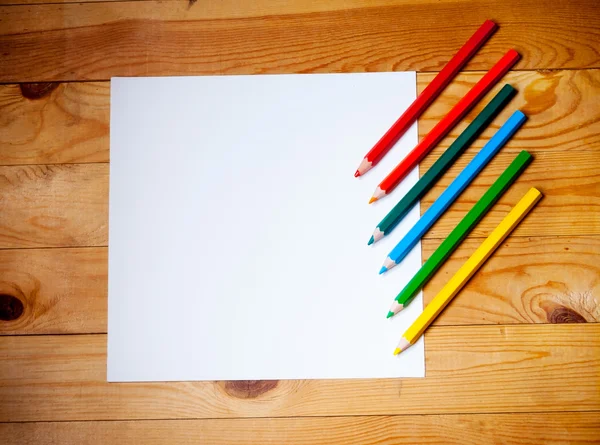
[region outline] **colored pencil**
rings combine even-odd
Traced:
[[[396,314],[406,307],[410,302],[427,283],[446,260],[483,217],[529,165],[533,158],[527,151],[522,151],[484,194],[430,257],[404,288],[396,297],[388,313],[387,319]]]
[[[421,314],[403,335],[394,353],[396,355],[410,347],[423,333],[452,299],[478,270],[542,197],[541,193],[536,188],[531,188],[525,195],[484,241],[427,306]]]
[[[445,88],[497,29],[497,25],[492,20],[486,20],[444,67],[399,118],[365,156],[355,173],[355,177],[363,175],[379,162],[398,140],[429,106]]]
[[[433,165],[406,194],[376,227],[368,243],[369,245],[379,240],[390,233],[397,226],[413,207],[431,188],[456,160],[473,142],[500,112],[516,93],[515,89],[507,83],[487,105]]]
[[[468,185],[506,143],[525,121],[526,117],[522,112],[516,110],[490,140],[462,171],[408,232],[389,254],[379,272],[381,274],[394,267],[404,259],[421,238],[445,211],[458,197]]]
[[[454,127],[502,77],[517,61],[521,56],[514,50],[510,50],[476,84],[453,108],[394,169],[378,186],[369,202],[371,203],[390,193],[402,180]]]

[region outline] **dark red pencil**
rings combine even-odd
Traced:
[[[376,201],[391,192],[402,180],[452,129],[504,75],[518,60],[521,56],[514,50],[509,50],[476,84],[427,135],[394,169],[377,187],[369,203]]]
[[[355,173],[355,177],[363,175],[379,162],[397,141],[428,107],[489,38],[497,28],[497,24],[487,19],[480,27],[445,66],[407,109],[365,156]]]

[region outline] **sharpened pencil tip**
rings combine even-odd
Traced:
[[[374,238],[372,235],[368,242],[368,245],[370,245],[374,243]]]
[[[402,310],[404,306],[403,305],[399,303],[397,299],[396,298],[389,309],[388,316],[388,318],[397,314]]]
[[[401,353],[403,351],[399,348],[397,348],[394,350],[394,354],[395,356]]]
[[[362,175],[361,174],[359,170],[356,170],[355,175],[354,173],[354,177],[358,177]]]
[[[378,200],[379,199],[373,196],[369,201],[369,205],[370,204]]]
[[[379,274],[381,274],[385,273],[388,269],[384,266],[382,266],[379,272]]]

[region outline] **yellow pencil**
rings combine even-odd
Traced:
[[[417,340],[453,298],[499,246],[543,196],[536,188],[531,188],[525,195],[484,241],[427,306],[421,314],[403,335],[394,353],[394,356],[405,350],[417,341]]]

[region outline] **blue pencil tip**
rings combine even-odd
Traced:
[[[368,245],[370,245],[374,243],[374,238],[372,235],[371,238],[369,240]]]
[[[379,272],[379,274],[381,274],[385,273],[388,269],[384,266],[382,266]]]

